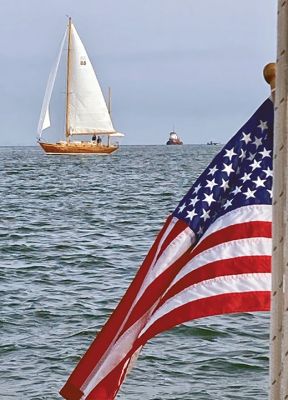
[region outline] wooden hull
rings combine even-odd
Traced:
[[[94,154],[105,155],[110,154],[118,150],[118,146],[112,145],[109,146],[105,145],[97,145],[96,143],[86,142],[71,142],[69,143],[65,142],[53,143],[49,143],[39,142],[39,144],[45,152],[46,154],[51,155],[86,154]]]

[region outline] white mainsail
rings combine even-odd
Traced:
[[[103,95],[90,60],[73,24],[71,24],[70,44],[69,65],[68,101],[67,108],[67,134],[73,135],[74,134],[110,134],[116,132],[113,126]]]
[[[49,106],[66,38],[68,38],[67,82],[66,127],[66,137],[68,141],[70,135],[94,134],[107,135],[113,137],[120,137],[125,136],[121,133],[115,131],[111,119],[105,100],[93,68],[83,44],[80,39],[75,27],[69,18],[69,24],[62,41],[58,55],[49,76],[39,120],[37,132],[40,140],[41,139],[42,131],[50,126]]]
[[[67,28],[61,43],[58,55],[52,68],[49,75],[45,93],[41,110],[40,115],[37,131],[39,139],[41,138],[42,132],[46,128],[50,127],[50,123],[49,106],[56,78],[57,73],[59,66],[63,49],[67,34]]]

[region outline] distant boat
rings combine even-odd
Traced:
[[[211,141],[206,143],[208,144],[206,145],[219,145],[220,143],[215,142]]]
[[[168,142],[167,140],[166,145],[182,145],[183,143],[180,138],[176,133],[177,132],[174,131],[170,132]]]
[[[48,82],[43,102],[38,127],[38,143],[47,154],[109,154],[115,152],[120,145],[109,142],[111,138],[117,138],[125,136],[121,133],[117,132],[114,128],[111,120],[110,99],[110,92],[109,95],[109,106],[107,106],[92,65],[84,47],[73,24],[70,17],[68,26],[61,44],[59,53],[54,66],[49,76]],[[42,140],[42,131],[50,126],[49,106],[54,85],[61,57],[66,39],[68,42],[67,63],[66,104],[66,116],[65,139],[55,143],[47,143]],[[73,135],[91,135],[91,141],[72,141]],[[103,136],[107,138],[106,143],[102,143]]]

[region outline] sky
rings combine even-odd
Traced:
[[[171,130],[175,129],[185,144],[201,144],[211,140],[224,143],[240,128],[257,108],[270,94],[269,87],[263,79],[263,67],[276,59],[276,0],[207,0],[203,1],[189,0],[51,0],[47,1],[31,0],[1,1],[0,47],[1,64],[0,85],[0,113],[1,117],[0,146],[34,145],[41,106],[49,73],[67,25],[67,14],[71,17],[89,55],[104,94],[108,94],[108,86],[112,91],[112,115],[115,128],[126,135],[120,142],[126,145],[146,145],[165,144]],[[64,110],[65,82],[60,83],[61,71],[56,83],[51,106],[52,127],[44,134],[46,140],[64,137]]]

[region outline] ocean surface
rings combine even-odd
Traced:
[[[0,221],[0,311],[0,399],[7,400],[54,400],[61,398],[58,393],[78,361],[121,298],[169,213],[173,210],[196,178],[212,159],[219,146],[124,146],[113,156],[47,156],[37,147],[12,147],[0,148],[0,190],[1,194]],[[191,322],[159,335],[144,347],[136,365],[125,382],[116,400],[237,400],[262,400],[268,397],[268,356],[269,314],[256,313],[219,316]]]

